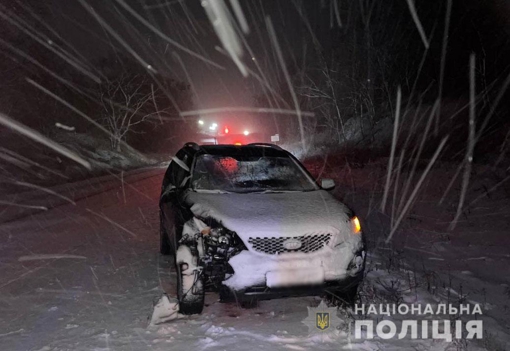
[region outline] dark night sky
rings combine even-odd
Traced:
[[[185,81],[186,76],[174,57],[173,51],[181,57],[197,91],[199,98],[198,107],[203,108],[227,106],[239,106],[250,105],[252,101],[252,93],[248,89],[242,76],[229,59],[215,50],[220,44],[205,14],[198,1],[186,1],[190,5],[188,13],[194,22],[192,26],[179,3],[175,2],[163,8],[168,16],[162,15],[162,8],[144,9],[138,0],[127,2],[149,19],[153,19],[157,27],[174,40],[199,53],[204,53],[214,61],[225,67],[225,70],[214,68],[166,43],[130,15],[122,11],[124,18],[120,17],[114,6],[115,1],[88,1],[96,10],[126,41],[138,53],[146,60],[162,70],[171,70],[171,74]],[[111,44],[123,51],[122,46],[107,34],[95,19],[90,16],[77,1],[51,0],[45,4],[51,11],[51,22],[53,27],[88,58],[92,61],[112,54]],[[167,66],[163,67],[162,60],[167,61]],[[146,4],[158,4],[153,1]],[[132,26],[131,31],[127,22]],[[134,34],[133,27],[138,33]]]
[[[224,66],[225,70],[210,67],[199,60],[167,44],[120,7],[116,1],[86,1],[112,26],[133,49],[160,71],[168,71],[182,80],[186,80],[186,75],[173,56],[174,51],[181,56],[198,96],[196,108],[207,108],[229,106],[252,106],[254,94],[260,91],[254,78],[243,78],[230,59],[225,57],[214,48],[220,44],[198,0],[166,1],[167,6],[154,7],[165,2],[161,0],[142,1],[128,0],[128,4],[174,40]],[[509,28],[508,24],[510,2],[501,0],[485,1],[470,0],[466,1],[454,0],[451,29],[451,42],[448,53],[447,70],[452,73],[445,81],[454,89],[456,78],[466,76],[458,66],[466,66],[470,50],[478,50],[481,56],[485,55],[502,67],[506,67],[507,53],[501,51],[508,38]],[[269,15],[274,23],[287,62],[302,62],[302,43],[311,41],[291,0],[261,0],[241,2],[251,29],[247,39],[255,54],[255,59],[262,63],[269,77],[280,75],[263,20],[265,15]],[[77,1],[61,0],[49,0],[44,2],[36,1],[23,1],[34,8],[42,18],[71,44],[93,62],[100,58],[111,55],[111,45],[125,51]],[[336,45],[327,41],[329,29],[329,7],[321,8],[322,1],[306,2],[307,15],[318,38],[327,45]],[[437,80],[437,65],[439,58],[443,17],[437,18],[422,18],[427,34],[436,23],[439,29],[432,40],[431,54],[432,60],[425,75]],[[440,6],[445,1],[417,1],[417,8]],[[2,0],[7,7],[21,11],[20,6],[10,1]],[[255,65],[245,51],[244,62],[255,71]],[[408,7],[404,0],[400,0],[404,10]],[[416,41],[420,40],[416,31]],[[414,26],[408,29],[415,32]]]

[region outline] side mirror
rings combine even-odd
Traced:
[[[333,179],[323,178],[321,181],[321,185],[322,189],[326,190],[330,190],[334,188],[335,187],[335,183]]]

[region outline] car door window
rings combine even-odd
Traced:
[[[182,150],[176,156],[173,160],[175,166],[174,179],[173,177],[175,187],[179,188],[184,187],[186,182],[189,178],[190,172],[190,155],[186,151]]]
[[[163,194],[174,188],[179,188],[184,187],[186,183],[189,178],[192,155],[184,150],[180,150],[173,158],[165,174],[162,190],[162,194]]]

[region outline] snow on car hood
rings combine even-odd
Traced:
[[[185,201],[191,206],[191,210],[195,216],[203,218],[211,217],[220,222],[228,229],[236,232],[244,242],[251,237],[290,237],[308,234],[329,233],[333,234],[340,233],[346,238],[350,233],[349,215],[350,211],[345,205],[335,199],[327,192],[323,190],[305,192],[265,193],[250,193],[246,194],[230,193],[226,194],[218,193],[208,193],[190,192],[186,194]]]

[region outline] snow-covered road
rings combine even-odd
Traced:
[[[157,200],[161,178],[161,171],[150,170],[151,176],[127,183],[122,187],[120,182],[110,190],[76,200],[76,205],[66,204],[1,225],[0,234],[0,282],[0,350],[102,349],[115,346],[117,337],[124,340],[124,346],[145,344],[145,316],[149,313],[152,299],[161,292],[160,281],[169,278],[169,262],[159,262],[157,251]],[[84,189],[76,189],[79,194]]]
[[[307,316],[306,306],[315,306],[320,302],[316,297],[263,302],[257,309],[242,310],[234,304],[219,304],[214,293],[209,296],[204,314],[157,327],[147,328],[147,318],[151,312],[152,303],[165,291],[173,295],[175,276],[171,259],[158,254],[158,210],[157,203],[163,171],[148,170],[145,176],[138,176],[129,182],[86,197],[78,196],[75,204],[61,204],[54,208],[0,225],[0,255],[2,263],[0,270],[0,350],[147,350],[224,349],[232,345],[237,349],[251,350],[255,348],[278,349],[306,349],[316,344],[316,340],[308,338],[307,327],[300,322]],[[324,342],[323,348],[337,348],[337,338]],[[133,179],[128,174],[125,179]]]
[[[421,350],[446,350],[445,342],[432,340],[352,341],[346,327],[327,337],[310,337],[303,321],[307,316],[307,306],[316,307],[321,300],[316,297],[294,298],[261,302],[256,309],[242,310],[235,304],[220,304],[215,294],[207,294],[205,311],[202,315],[189,317],[158,326],[148,327],[147,318],[151,312],[153,302],[165,291],[174,296],[175,275],[171,259],[158,254],[158,230],[159,222],[157,201],[164,169],[152,169],[138,172],[136,177],[125,174],[124,182],[83,197],[87,185],[81,184],[80,196],[73,198],[77,204],[66,203],[14,221],[0,224],[0,350],[255,350],[334,350],[345,349],[368,350],[408,350],[416,346]]]

